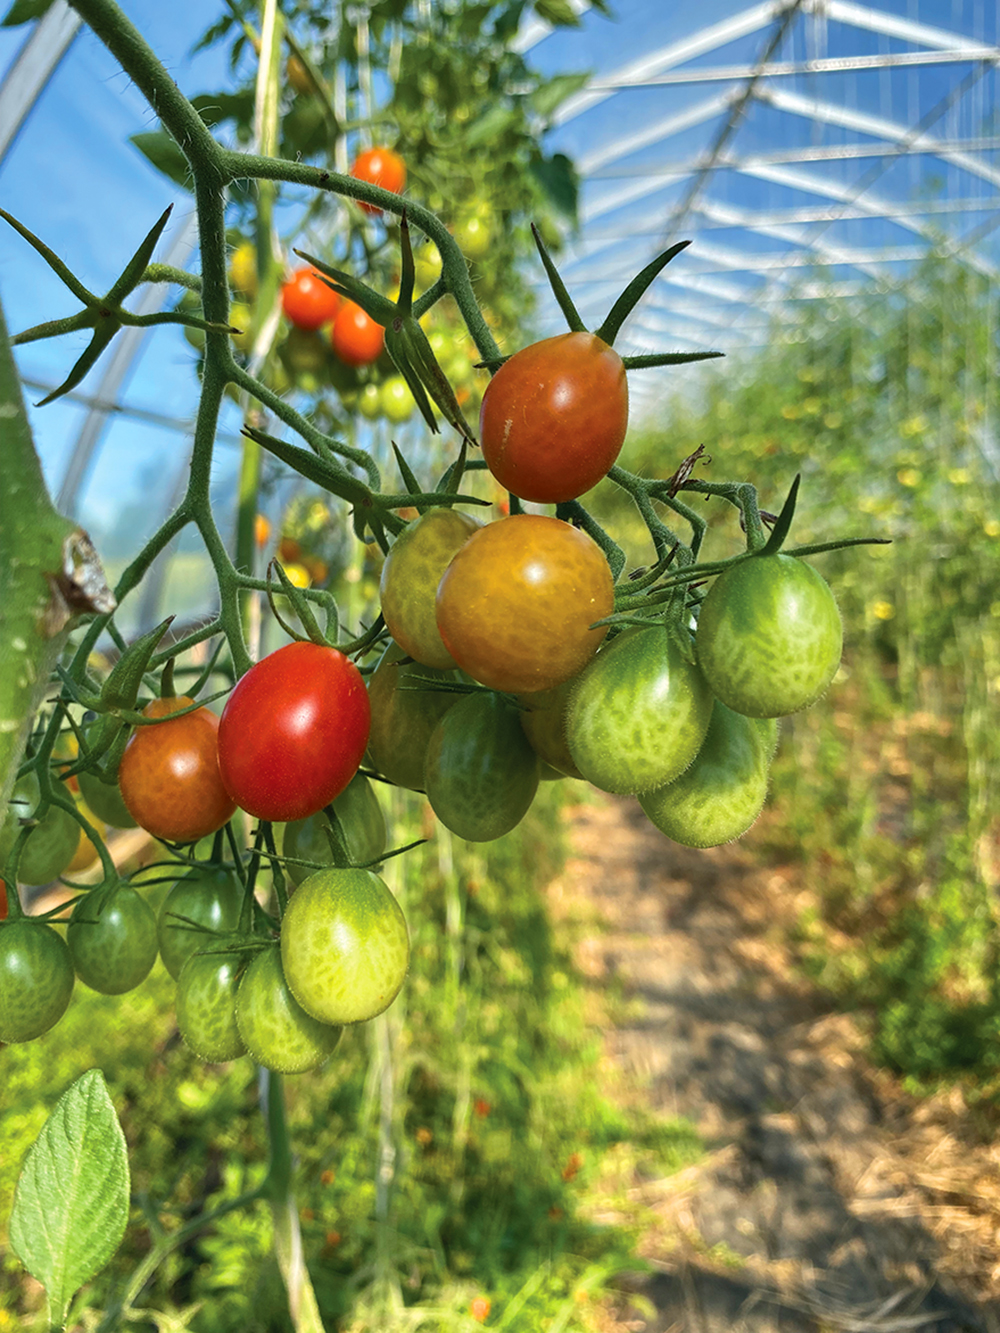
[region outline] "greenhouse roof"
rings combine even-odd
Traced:
[[[682,6],[658,0],[613,0],[613,18],[574,0],[580,26],[556,28],[526,16],[516,42],[531,64],[549,74],[589,69],[588,82],[559,108],[546,145],[573,158],[581,179],[580,230],[569,238],[559,266],[586,323],[595,328],[628,279],[664,247],[682,238],[692,243],[656,280],[622,332],[625,351],[753,349],[768,340],[776,312],[793,321],[803,301],[895,288],[930,251],[955,257],[992,280],[1000,267],[1000,129],[997,112],[998,0],[778,0],[748,5],[729,0]],[[147,106],[62,0],[38,24],[0,31],[0,193],[6,206],[99,283],[134,245],[136,224],[183,196],[135,153],[126,139],[153,120]],[[50,481],[67,508],[83,502],[120,524],[122,487],[140,504],[142,459],[163,458],[164,442],[187,428],[197,388],[173,330],[133,331],[83,384],[83,397],[59,402],[33,418]],[[123,8],[166,59],[185,92],[226,77],[219,50],[188,55],[206,20],[204,0],[179,0],[168,9],[149,0],[130,0]],[[16,236],[0,233],[0,288],[13,329],[65,311],[59,285]],[[42,343],[18,353],[25,380],[36,389],[57,383],[66,365],[65,346]],[[182,207],[163,240],[163,257],[184,264],[195,239],[189,207]],[[110,403],[130,416],[129,446],[108,428]],[[563,326],[553,299],[539,291],[543,332]],[[93,487],[90,470],[97,454],[107,466],[103,487]],[[654,391],[653,377],[635,376],[637,400]]]

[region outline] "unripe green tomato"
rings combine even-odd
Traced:
[[[403,530],[391,547],[382,569],[380,588],[382,614],[395,641],[420,664],[441,669],[454,667],[454,660],[443,643],[436,621],[436,596],[439,583],[454,556],[482,524],[467,514],[448,508],[435,508],[426,511]]]
[[[425,786],[429,802],[440,821],[456,835],[470,841],[491,841],[511,831],[522,819],[534,799],[539,779],[539,759],[522,730],[517,709],[496,693],[479,691],[465,696],[445,714],[431,738],[425,764]]]
[[[369,870],[328,868],[307,878],[290,898],[281,926],[281,957],[285,978],[294,997],[308,1014],[322,1022],[337,1025],[365,1021],[381,1013],[393,1002],[401,987],[409,965],[409,937],[404,915],[384,880]]]
[[[158,922],[158,935],[161,958],[171,976],[177,979],[186,960],[198,950],[218,947],[219,943],[211,932],[225,932],[235,930],[238,925],[243,902],[243,889],[232,870],[206,867],[191,870],[172,887],[161,905]],[[189,922],[195,922],[205,930],[192,929]]]
[[[157,920],[151,906],[130,885],[118,884],[111,888],[92,890],[77,902],[71,915],[67,931],[67,941],[77,976],[88,986],[98,992],[111,995],[126,993],[140,984],[153,968],[158,952]]]
[[[621,794],[634,794],[665,785],[685,770],[698,753],[707,731],[713,704],[712,694],[699,668],[687,660],[677,639],[663,625],[626,630],[602,650],[578,677],[567,709],[567,735],[570,752],[581,774],[601,790]]]
[[[342,1035],[342,1027],[324,1023],[306,1013],[292,995],[284,975],[279,947],[270,947],[257,954],[244,973],[237,994],[236,1012],[238,1029],[248,1052],[257,1063],[273,1071],[287,1074],[306,1072],[322,1064],[334,1051]]]
[[[186,960],[178,978],[176,1005],[177,1023],[185,1042],[193,1052],[205,1061],[220,1062],[232,1060],[244,1054],[246,1049],[236,1022],[236,997],[245,957],[241,952],[194,954]]]
[[[18,869],[19,882],[30,886],[47,884],[65,872],[77,851],[80,839],[80,826],[70,813],[54,804],[28,836],[22,848]],[[5,864],[21,829],[20,819],[32,818],[40,800],[39,783],[35,773],[28,773],[15,784],[5,818],[0,830],[0,865]]]
[[[388,420],[400,425],[411,417],[416,408],[416,402],[404,378],[400,375],[394,375],[385,380],[379,392],[379,397],[381,410]]]
[[[480,210],[466,214],[457,222],[454,231],[454,238],[467,259],[475,261],[483,258],[489,253],[493,238],[493,227],[491,218]]]
[[[832,591],[815,569],[796,557],[779,554],[752,557],[726,569],[714,582],[700,608],[696,644],[699,663],[714,693],[731,709],[748,716],[763,718],[789,715],[813,704],[829,686],[840,664],[842,647],[842,622]]]
[[[91,771],[82,771],[78,775],[81,796],[89,809],[100,819],[110,826],[121,829],[138,827],[135,822],[124,803],[118,783],[108,784]]]
[[[280,349],[280,355],[291,375],[296,379],[305,373],[318,374],[326,368],[329,359],[326,344],[318,333],[292,327]]]
[[[28,918],[0,922],[0,1042],[13,1043],[29,1041],[45,1033],[57,1023],[67,1008],[74,986],[74,972],[69,950],[64,940],[50,925]]]
[[[357,399],[357,409],[362,416],[369,420],[377,419],[382,412],[380,387],[374,383],[368,383],[359,391]]]
[[[361,865],[376,861],[385,850],[387,838],[385,817],[371,782],[359,772],[332,804],[345,836],[348,854],[355,863]],[[323,866],[332,865],[332,851],[324,829],[329,826],[324,809],[313,815],[285,825],[282,844],[283,854],[288,857],[316,862]],[[290,863],[284,867],[286,874],[298,886],[314,872],[310,867]]]
[[[230,306],[228,320],[230,327],[240,331],[229,335],[236,348],[245,353],[249,353],[252,349],[253,343],[253,332],[252,327],[254,311],[250,306],[241,302],[233,302]]]
[[[576,679],[571,679],[549,690],[519,695],[517,700],[524,706],[519,716],[521,725],[532,747],[545,765],[557,771],[559,776],[582,777],[570,753],[566,730],[566,710]],[[541,780],[547,780],[543,771]]]
[[[430,288],[437,280],[441,272],[441,261],[436,247],[432,242],[428,242],[417,250],[414,260],[415,276],[415,287],[417,291],[422,292]]]
[[[720,845],[742,836],[757,819],[766,799],[770,764],[777,738],[777,723],[770,719],[754,719],[735,713],[716,699],[706,739],[692,764],[675,781],[639,796],[640,805],[652,823],[669,838],[688,847],[702,848]]]
[[[443,682],[457,680],[454,672],[440,671],[414,663],[400,665],[398,660],[406,655],[394,644],[367,682],[372,716],[368,747],[373,766],[389,781],[398,786],[417,791],[424,791],[424,763],[431,736],[441,718],[461,697],[458,693],[430,688],[411,688],[408,682],[411,677],[438,678]]]

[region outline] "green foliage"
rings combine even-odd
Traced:
[[[49,1303],[50,1323],[63,1327],[73,1293],[109,1261],[124,1236],[129,1204],[129,1171],[125,1141],[100,1071],[92,1069],[78,1078],[57,1103],[24,1161],[10,1219],[11,1245],[28,1270],[44,1285]]]

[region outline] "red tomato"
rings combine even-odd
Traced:
[[[236,807],[223,785],[219,770],[218,747],[219,719],[205,707],[182,717],[153,726],[137,727],[126,745],[119,770],[119,783],[124,804],[138,825],[159,838],[180,843],[193,842],[216,831],[232,817]],[[185,696],[153,700],[143,711],[149,717],[164,717],[190,705],[194,700]]]
[[[223,783],[237,805],[257,818],[282,822],[306,818],[326,806],[345,789],[357,771],[367,745],[370,727],[370,705],[362,676],[355,665],[337,650],[306,642],[296,642],[277,650],[252,667],[238,682],[223,710],[219,733],[219,760]]]
[[[351,175],[360,180],[377,185],[389,191],[397,194],[401,193],[405,185],[407,172],[405,163],[401,156],[392,150],[384,147],[374,147],[360,153],[351,169]],[[362,209],[369,213],[378,214],[382,211],[371,205],[359,201]]]
[[[556,503],[578,498],[603,478],[614,463],[624,441],[628,420],[628,393],[625,366],[616,351],[591,333],[573,332],[542,340],[513,355],[497,372],[485,390],[480,410],[480,434],[483,456],[495,478],[507,489],[526,501]]]
[[[378,358],[384,346],[384,330],[356,303],[345,300],[335,318],[331,334],[331,342],[333,349],[342,362],[355,367],[369,364]]]
[[[342,298],[328,286],[313,268],[303,268],[296,271],[291,279],[282,285],[282,304],[285,315],[296,328],[313,332],[334,319],[342,303]]]
[[[462,545],[443,574],[436,596],[436,620],[441,637],[459,667],[490,689],[508,692],[532,692],[550,689],[581,672],[606,636],[606,628],[590,629],[591,624],[611,614],[614,604],[613,577],[599,546],[583,532],[554,517],[520,514],[501,519],[478,530]]]

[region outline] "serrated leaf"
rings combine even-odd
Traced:
[[[189,190],[193,189],[193,180],[189,163],[174,139],[165,130],[142,133],[131,136],[130,140],[149,161],[155,167],[172,181]]]
[[[92,1069],[81,1075],[57,1103],[27,1155],[17,1183],[9,1230],[11,1246],[29,1272],[46,1287],[51,1322],[62,1328],[71,1299],[77,1289],[104,1267],[120,1245],[128,1218],[130,1181],[126,1142],[100,1070]]]
[[[544,118],[548,118],[562,102],[585,86],[591,78],[589,71],[575,74],[562,74],[549,79],[533,92],[529,98],[529,102],[533,110]]]
[[[54,0],[16,0],[0,23],[1,27],[13,27],[43,17],[51,6]]]
[[[554,26],[580,26],[580,18],[568,0],[534,0],[534,8],[539,17]]]

